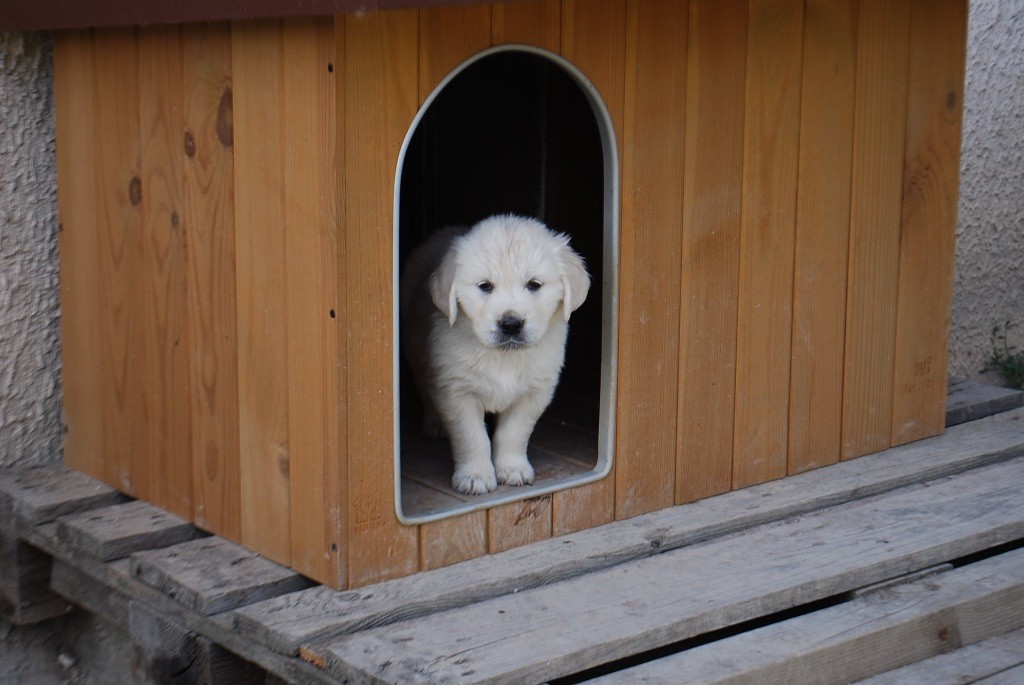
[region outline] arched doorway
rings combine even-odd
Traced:
[[[450,488],[451,467],[447,441],[428,440],[419,434],[421,409],[404,361],[396,359],[396,456],[400,483],[396,484],[400,518],[416,523],[516,499],[531,497],[599,478],[610,469],[614,392],[614,365],[617,246],[617,157],[611,123],[597,93],[579,72],[558,56],[531,48],[508,46],[483,52],[457,68],[427,100],[410,129],[398,167],[396,194],[395,261],[397,279],[410,251],[436,231],[450,225],[469,225],[494,214],[513,213],[538,218],[553,229],[570,235],[573,247],[584,257],[593,281],[586,303],[572,315],[565,365],[555,398],[537,427],[528,449],[538,475],[534,486],[518,488],[503,487],[483,497],[459,495]]]

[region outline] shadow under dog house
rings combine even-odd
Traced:
[[[967,0],[529,0],[488,4],[414,2],[362,3],[324,0],[299,10],[271,0],[244,8],[218,3],[183,3],[177,9],[116,7],[106,17],[53,13],[60,239],[66,463],[332,586],[356,587],[729,491],[940,433],[943,429],[966,32]],[[593,312],[576,322],[563,385],[566,413],[545,427],[543,451],[576,466],[557,489],[523,488],[478,505],[459,500],[444,514],[412,520],[402,508],[399,414],[405,414],[396,356],[395,279],[403,251],[438,224],[512,210],[531,213],[572,234],[595,274]],[[419,492],[451,497],[429,468],[417,476]],[[489,177],[494,156],[515,160]],[[462,77],[478,79],[458,95]]]

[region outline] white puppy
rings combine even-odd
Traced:
[[[570,313],[582,305],[591,284],[582,259],[569,246],[568,236],[552,232],[537,220],[510,215],[489,217],[469,229],[443,229],[411,253],[403,273],[401,291],[403,345],[425,407],[424,432],[440,438],[442,425],[450,438],[455,469],[451,484],[462,493],[481,494],[495,489],[498,483],[521,485],[533,482],[534,472],[525,450],[538,418],[550,403],[562,368]],[[489,412],[498,414],[492,447],[483,417]]]

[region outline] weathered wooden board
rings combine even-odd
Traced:
[[[1024,391],[989,385],[970,379],[951,379],[948,390],[946,407],[945,426],[949,427],[1001,412],[1024,406]]]
[[[860,681],[860,685],[962,685],[1011,671],[1016,667],[1024,666],[1024,629],[1017,629],[955,650]]]
[[[138,603],[192,631],[215,641],[220,645],[288,681],[322,685],[337,683],[319,669],[298,659],[283,657],[252,643],[238,635],[230,626],[230,621],[223,616],[205,616],[188,610],[179,603],[132,577],[126,560],[104,563],[95,560],[75,559],[74,562],[55,561],[51,583],[55,591],[75,604],[101,616],[112,623],[127,626],[132,604]],[[55,537],[48,537],[44,543],[52,545],[50,551],[62,556],[63,551]],[[231,682],[215,680],[207,682]]]
[[[388,679],[403,682],[508,682],[537,681],[573,673],[584,665],[593,666],[832,595],[1024,537],[1024,458],[1004,463],[747,530],[734,535],[662,554],[533,590],[527,590],[466,607],[303,647],[306,652],[322,657],[331,672],[340,677]],[[757,558],[756,573],[751,573],[751,560]]]
[[[166,594],[190,609],[206,615],[217,613],[281,594],[309,587],[312,583],[288,568],[279,565],[222,538],[210,538],[182,543],[161,549],[134,553],[130,558],[130,568],[133,576]]]
[[[51,469],[40,467],[21,470],[5,470],[0,477],[0,512],[18,517],[32,524],[50,521],[64,514],[124,502],[126,498],[107,485],[80,472],[65,468]]]
[[[245,607],[235,613],[236,625],[250,638],[286,654],[295,653],[303,643],[467,604],[486,598],[543,585],[765,523],[1011,458],[1024,453],[1024,410],[1017,410],[948,430],[944,435],[818,470],[631,519],[630,522],[588,530],[530,546],[358,590],[343,593],[320,587]]]
[[[1024,680],[1024,665],[1011,668],[978,681],[978,685],[1020,685]]]
[[[170,546],[199,537],[203,534],[187,521],[140,500],[124,504],[111,506],[65,516],[57,521],[57,534],[60,539],[71,546],[104,560],[118,559],[136,551]]]
[[[52,560],[49,555],[4,532],[0,532],[0,618],[14,625],[35,623],[69,613],[74,608],[62,598],[52,593],[49,588]]]
[[[729,683],[733,685],[756,685],[760,683],[809,682],[822,678],[830,682],[851,682],[969,645],[1024,625],[1024,551],[1018,550],[926,579],[874,592],[842,604],[704,645],[597,679],[594,685],[625,682],[664,683]]]

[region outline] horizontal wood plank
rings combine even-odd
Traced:
[[[593,573],[566,582],[504,596],[468,607],[363,632],[304,649],[323,658],[330,672],[339,677],[372,677],[400,682],[442,681],[471,683],[540,681],[577,672],[583,664],[591,667],[813,601],[1024,537],[1024,511],[1019,484],[1024,476],[1024,459],[1016,459],[956,476],[759,527],[730,536]],[[751,573],[751,559],[757,559],[757,573]]]
[[[1024,406],[1024,391],[989,385],[970,379],[951,379],[946,400],[945,426],[948,427]]]
[[[135,553],[130,558],[130,568],[134,577],[160,590],[192,610],[207,615],[214,614],[278,595],[307,588],[312,584],[292,570],[268,560],[238,545],[221,538],[210,538],[183,543],[162,549]]]
[[[62,517],[57,523],[57,535],[69,545],[103,560],[117,559],[136,551],[165,547],[194,539],[202,535],[199,530],[183,519],[141,500]]]
[[[14,515],[34,524],[50,521],[64,514],[123,502],[126,498],[109,486],[80,472],[65,468],[51,469],[41,467],[21,470],[5,471],[0,479],[0,513]]]
[[[856,600],[731,637],[597,679],[594,684],[642,681],[649,684],[726,683],[733,685],[755,685],[761,683],[805,682],[810,674],[827,674],[828,682],[850,682],[944,653],[1024,625],[1024,550],[1019,550],[926,579],[866,595]]]
[[[1017,629],[962,648],[884,673],[862,681],[859,685],[961,685],[1004,673],[1024,666],[1024,629]]]
[[[626,523],[601,527],[401,579],[343,593],[320,587],[244,607],[234,614],[236,626],[250,638],[285,654],[297,653],[301,644],[468,604],[487,598],[548,584],[743,529],[988,464],[1024,454],[1024,410],[1018,410],[948,430],[940,436],[796,476],[637,517]]]

